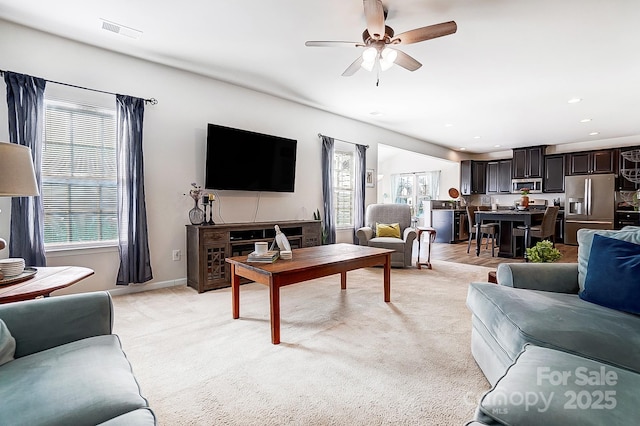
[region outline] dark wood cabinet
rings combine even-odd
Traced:
[[[253,251],[255,242],[264,241],[271,243],[275,237],[275,225],[278,225],[289,241],[291,249],[321,245],[321,221],[317,220],[308,221],[292,221],[241,223],[214,225],[187,225],[187,284],[201,293],[206,291],[230,286],[230,267],[224,259],[228,257],[246,255]]]
[[[546,146],[536,146],[524,148],[514,149],[513,152],[512,176],[514,179],[529,178],[543,178],[543,158]]]
[[[561,193],[565,191],[564,187],[565,165],[565,158],[564,154],[557,154],[555,155],[549,155],[544,157],[544,169],[543,188],[543,192],[548,193]]]
[[[491,161],[487,162],[486,185],[486,194],[511,193],[511,178],[512,174],[511,170],[512,164],[512,160]]]
[[[484,161],[465,160],[461,162],[461,168],[460,166],[461,174],[460,178],[461,186],[460,190],[461,195],[486,194],[486,172],[487,162]]]
[[[623,148],[619,149],[619,176],[617,180],[617,189],[623,191],[634,191],[640,188],[640,183],[633,182],[640,179],[640,146],[635,147]]]
[[[608,149],[606,150],[591,151],[572,153],[566,154],[567,175],[581,175],[592,174],[615,173],[617,169],[618,149]]]

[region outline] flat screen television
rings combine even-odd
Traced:
[[[290,139],[212,124],[208,124],[206,152],[205,185],[206,189],[278,192],[294,192],[297,146],[297,140]]]

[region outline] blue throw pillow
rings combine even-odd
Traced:
[[[593,238],[585,282],[585,288],[579,295],[581,299],[607,307],[618,310],[636,314],[640,314],[640,245],[625,241],[596,234]]]

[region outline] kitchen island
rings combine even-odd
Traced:
[[[483,221],[499,223],[499,249],[498,256],[510,258],[517,257],[516,248],[512,236],[512,229],[520,225],[525,225],[525,247],[529,247],[530,243],[530,229],[531,225],[542,220],[544,214],[544,210],[539,210],[508,210],[486,211],[477,211],[475,214],[477,231],[477,235],[481,235],[480,230],[480,225]],[[476,256],[480,255],[481,238],[476,238]]]

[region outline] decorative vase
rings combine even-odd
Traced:
[[[189,217],[191,224],[195,225],[199,225],[203,223],[205,218],[205,215],[202,209],[199,208],[197,199],[194,199],[194,204],[195,202],[194,208],[189,211]]]
[[[523,195],[521,198],[521,203],[519,204],[525,208],[527,208],[529,204],[529,197],[527,195]]]

